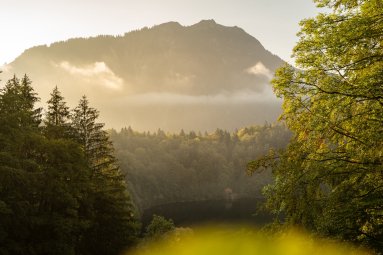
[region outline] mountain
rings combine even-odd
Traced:
[[[19,76],[27,73],[34,82],[34,86],[44,102],[55,85],[59,87],[69,104],[74,106],[83,94],[87,95],[94,107],[100,110],[102,119],[111,127],[119,128],[129,125],[139,130],[155,130],[159,128],[171,131],[178,131],[182,128],[198,130],[213,130],[218,127],[230,130],[252,124],[262,124],[266,121],[274,121],[280,113],[280,101],[273,95],[269,82],[276,68],[285,62],[265,49],[260,42],[240,28],[219,25],[213,20],[204,20],[191,26],[183,26],[176,22],[171,22],[127,33],[122,36],[109,36],[103,35],[90,38],[77,38],[51,44],[34,47],[27,50],[6,67],[6,71],[2,78],[15,74]]]

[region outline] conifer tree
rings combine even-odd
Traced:
[[[95,122],[99,115],[98,111],[90,106],[87,98],[83,96],[78,105],[73,111],[72,120],[73,126],[77,134],[77,138],[83,149],[89,166],[92,172],[92,176],[91,181],[93,185],[92,219],[92,224],[83,239],[84,254],[117,254],[122,249],[133,242],[136,234],[137,226],[131,201],[127,191],[125,180],[117,164],[117,161],[113,154],[113,146],[107,134],[103,129],[103,124]]]
[[[40,164],[45,171],[45,178],[41,190],[41,202],[39,208],[39,215],[45,215],[45,219],[49,219],[49,224],[50,228],[60,233],[57,249],[61,250],[65,254],[78,253],[80,241],[84,233],[89,227],[90,218],[83,217],[83,211],[86,211],[89,204],[89,195],[91,192],[91,184],[90,182],[91,172],[81,146],[73,137],[73,131],[71,127],[69,107],[68,108],[56,85],[51,94],[51,98],[48,101],[48,109],[44,122],[44,134],[48,139],[45,143],[47,151],[41,161]],[[45,238],[42,240],[49,240],[49,236],[55,236],[49,231],[45,231]],[[59,254],[60,252],[50,248],[49,253]],[[49,211],[53,211],[56,216],[52,220]]]
[[[45,127],[45,132],[47,136],[51,136],[56,138],[60,138],[69,137],[71,129],[70,128],[70,113],[69,108],[66,104],[62,95],[61,97],[61,93],[58,89],[56,85],[51,94],[51,98],[47,102],[48,106],[48,110],[46,114],[46,117],[44,121]]]
[[[30,238],[35,227],[36,207],[39,191],[37,186],[40,176],[39,172],[40,168],[35,159],[39,151],[35,148],[43,141],[40,132],[39,125],[41,121],[41,109],[35,108],[35,104],[38,100],[36,94],[31,86],[31,82],[25,74],[21,81],[15,76],[7,82],[5,86],[0,93],[0,209],[0,237],[2,251],[14,254],[22,254],[27,252],[31,245]]]
[[[21,81],[15,76],[12,79],[8,80],[5,86],[1,91],[1,115],[3,119],[3,124],[17,128],[37,128],[41,121],[41,108],[35,108],[35,103],[39,101],[39,99],[31,86],[31,81],[26,74]]]
[[[69,111],[57,87],[53,90],[44,122],[45,126],[41,126],[41,108],[36,108],[35,103],[39,100],[31,85],[30,79],[26,75],[20,80],[15,76],[9,80],[0,92],[0,254],[117,254],[125,246],[132,242],[136,228],[132,208],[123,177],[112,154],[113,148],[102,125],[95,122],[99,112],[89,107],[85,97],[76,111],[71,128]]]

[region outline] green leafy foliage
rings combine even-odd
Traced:
[[[276,213],[283,213],[288,223],[302,225],[321,234],[361,243],[381,251],[383,247],[383,158],[383,51],[382,44],[383,18],[383,7],[381,1],[316,0],[317,6],[333,8],[332,12],[321,14],[314,18],[301,21],[300,40],[294,49],[298,69],[288,66],[279,69],[273,82],[275,91],[284,101],[282,118],[295,135],[288,149],[272,158],[264,158],[250,164],[252,172],[265,161],[274,166],[275,183],[266,189],[269,198],[268,207]]]
[[[165,219],[164,217],[156,215],[153,215],[152,221],[150,223],[146,228],[145,232],[145,236],[151,240],[158,240],[159,238],[163,238],[165,234],[175,230],[175,226],[173,221],[170,219]]]

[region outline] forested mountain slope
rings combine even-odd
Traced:
[[[46,45],[39,46],[28,49],[5,68],[3,77],[11,77],[14,73],[22,75],[27,72],[34,80],[34,87],[44,102],[49,96],[50,89],[56,84],[66,97],[70,106],[76,105],[78,94],[86,94],[102,113],[102,120],[111,127],[118,128],[130,125],[139,130],[153,130],[159,129],[176,131],[186,127],[191,130],[213,131],[218,127],[233,131],[237,128],[254,124],[262,124],[266,121],[273,122],[280,112],[280,103],[272,93],[269,81],[277,67],[283,64],[282,60],[265,49],[260,42],[240,28],[222,26],[211,20],[204,20],[191,26],[183,26],[176,22],[171,22],[152,27],[130,32],[120,36],[101,36],[89,38],[78,38]]]
[[[209,134],[200,134],[193,132],[186,133],[182,131],[178,134],[167,134],[162,130],[152,133],[138,133],[129,128],[124,128],[119,132],[111,131],[110,135],[116,150],[116,155],[120,162],[121,168],[126,175],[131,193],[140,210],[156,205],[176,202],[241,198],[245,197],[260,198],[262,187],[272,181],[270,170],[251,176],[246,175],[246,164],[253,158],[268,152],[270,148],[284,148],[290,139],[291,133],[282,125],[267,125],[261,126],[253,126],[231,133],[219,129]]]

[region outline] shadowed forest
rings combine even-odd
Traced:
[[[245,171],[248,162],[255,157],[266,153],[272,148],[285,148],[292,134],[284,126],[265,124],[267,125],[244,128],[233,133],[218,129],[214,132],[202,134],[193,132],[186,133],[182,130],[177,134],[167,134],[161,130],[153,133],[147,132],[142,133],[136,132],[129,128],[124,128],[118,133],[112,130],[109,134],[115,148],[115,154],[119,161],[122,172],[126,175],[129,188],[137,206],[141,209],[145,209],[157,205],[176,202],[241,198],[245,197],[258,198],[262,197],[261,191],[262,187],[270,183],[272,179],[270,169],[250,177]]]

